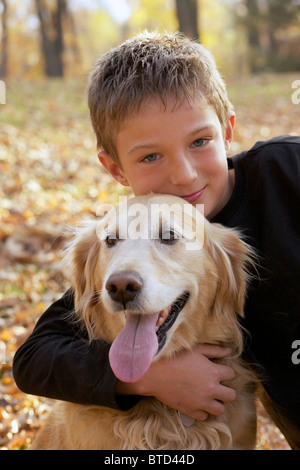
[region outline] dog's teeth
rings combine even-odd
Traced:
[[[168,315],[168,307],[164,309],[160,312],[159,317],[156,324],[156,330],[163,324],[166,319]]]

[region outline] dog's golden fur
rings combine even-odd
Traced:
[[[206,343],[231,346],[233,350],[232,356],[218,361],[229,365],[235,370],[236,376],[229,384],[238,392],[235,402],[225,404],[225,412],[218,417],[210,415],[205,422],[196,421],[190,428],[184,426],[177,411],[151,397],[145,397],[129,411],[123,411],[97,406],[85,406],[62,402],[57,403],[33,444],[32,449],[216,449],[251,449],[255,447],[256,429],[256,420],[253,389],[253,374],[240,358],[243,344],[238,318],[242,316],[247,278],[245,266],[249,259],[249,250],[234,231],[209,223],[194,208],[191,217],[185,216],[185,233],[175,242],[165,243],[161,240],[132,239],[131,235],[112,246],[107,246],[104,234],[111,229],[116,212],[112,210],[99,221],[91,222],[78,229],[67,250],[67,262],[75,295],[75,308],[77,317],[81,319],[92,341],[100,337],[111,344],[124,326],[124,311],[116,309],[105,287],[108,277],[116,272],[131,271],[137,272],[143,281],[143,288],[140,294],[143,310],[138,312],[146,315],[161,310],[171,303],[185,290],[191,295],[168,332],[165,345],[154,358],[169,357],[184,349],[190,349],[198,343]],[[155,204],[174,204],[174,225],[181,227],[185,201],[176,197],[149,195],[128,200],[128,208],[138,203],[149,209]],[[195,241],[195,249],[187,249],[186,240],[187,232],[192,233],[196,215],[198,220]],[[139,226],[148,226],[148,221],[139,217]],[[124,215],[120,209],[119,223]],[[159,222],[164,220],[163,210]]]

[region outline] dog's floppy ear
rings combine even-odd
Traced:
[[[96,292],[94,282],[95,277],[94,274],[97,262],[100,245],[96,230],[96,223],[92,221],[88,221],[77,228],[65,249],[66,254],[63,261],[64,269],[68,278],[71,282],[74,292],[75,309],[76,313],[80,315],[86,325],[90,338],[93,336],[91,314],[95,300]]]
[[[248,277],[247,270],[248,263],[251,262],[252,254],[250,247],[242,241],[237,232],[217,224],[210,224],[207,228],[207,243],[209,251],[216,265],[217,271],[217,288],[213,308],[213,314],[221,325],[222,323],[224,327],[235,324],[234,319],[236,314],[243,316],[243,310],[246,293],[246,286]]]

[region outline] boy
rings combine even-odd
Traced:
[[[144,33],[107,52],[96,64],[89,81],[89,104],[92,122],[97,138],[99,160],[115,179],[124,185],[130,185],[136,196],[150,192],[175,194],[193,204],[204,203],[205,216],[212,221],[240,229],[246,241],[254,247],[260,256],[259,275],[252,279],[245,310],[245,326],[250,333],[246,346],[248,359],[259,366],[264,378],[264,402],[292,447],[300,448],[300,367],[291,360],[293,342],[300,337],[300,241],[300,137],[284,137],[257,144],[249,151],[228,159],[226,155],[232,139],[235,115],[212,57],[202,46],[179,35],[163,35]],[[234,374],[231,368],[217,364],[212,360],[230,354],[230,350],[212,345],[199,345],[192,351],[179,354],[171,360],[155,362],[140,382],[127,384],[116,380],[108,363],[108,345],[98,340],[88,344],[74,324],[69,323],[65,314],[73,309],[73,294],[69,290],[63,298],[50,307],[41,318],[31,336],[15,355],[14,373],[17,384],[25,392],[86,404],[97,404],[125,409],[131,407],[144,395],[153,395],[170,406],[196,419],[205,420],[209,413],[217,415],[224,411],[224,403],[235,400],[235,391],[228,385]]]

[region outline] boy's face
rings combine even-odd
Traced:
[[[200,99],[190,104],[186,102],[180,106],[169,98],[166,109],[160,100],[152,98],[144,102],[138,112],[127,118],[117,135],[116,146],[122,169],[115,164],[109,155],[104,152],[99,152],[99,159],[106,168],[121,184],[130,186],[136,196],[146,194],[151,192],[172,194],[183,198],[194,205],[199,204],[204,204],[204,212],[206,217],[210,218],[217,214],[225,205],[231,196],[233,185],[232,175],[228,172],[226,153],[232,139],[232,133],[234,122],[234,115],[228,119],[227,127],[224,132],[213,108]]]

